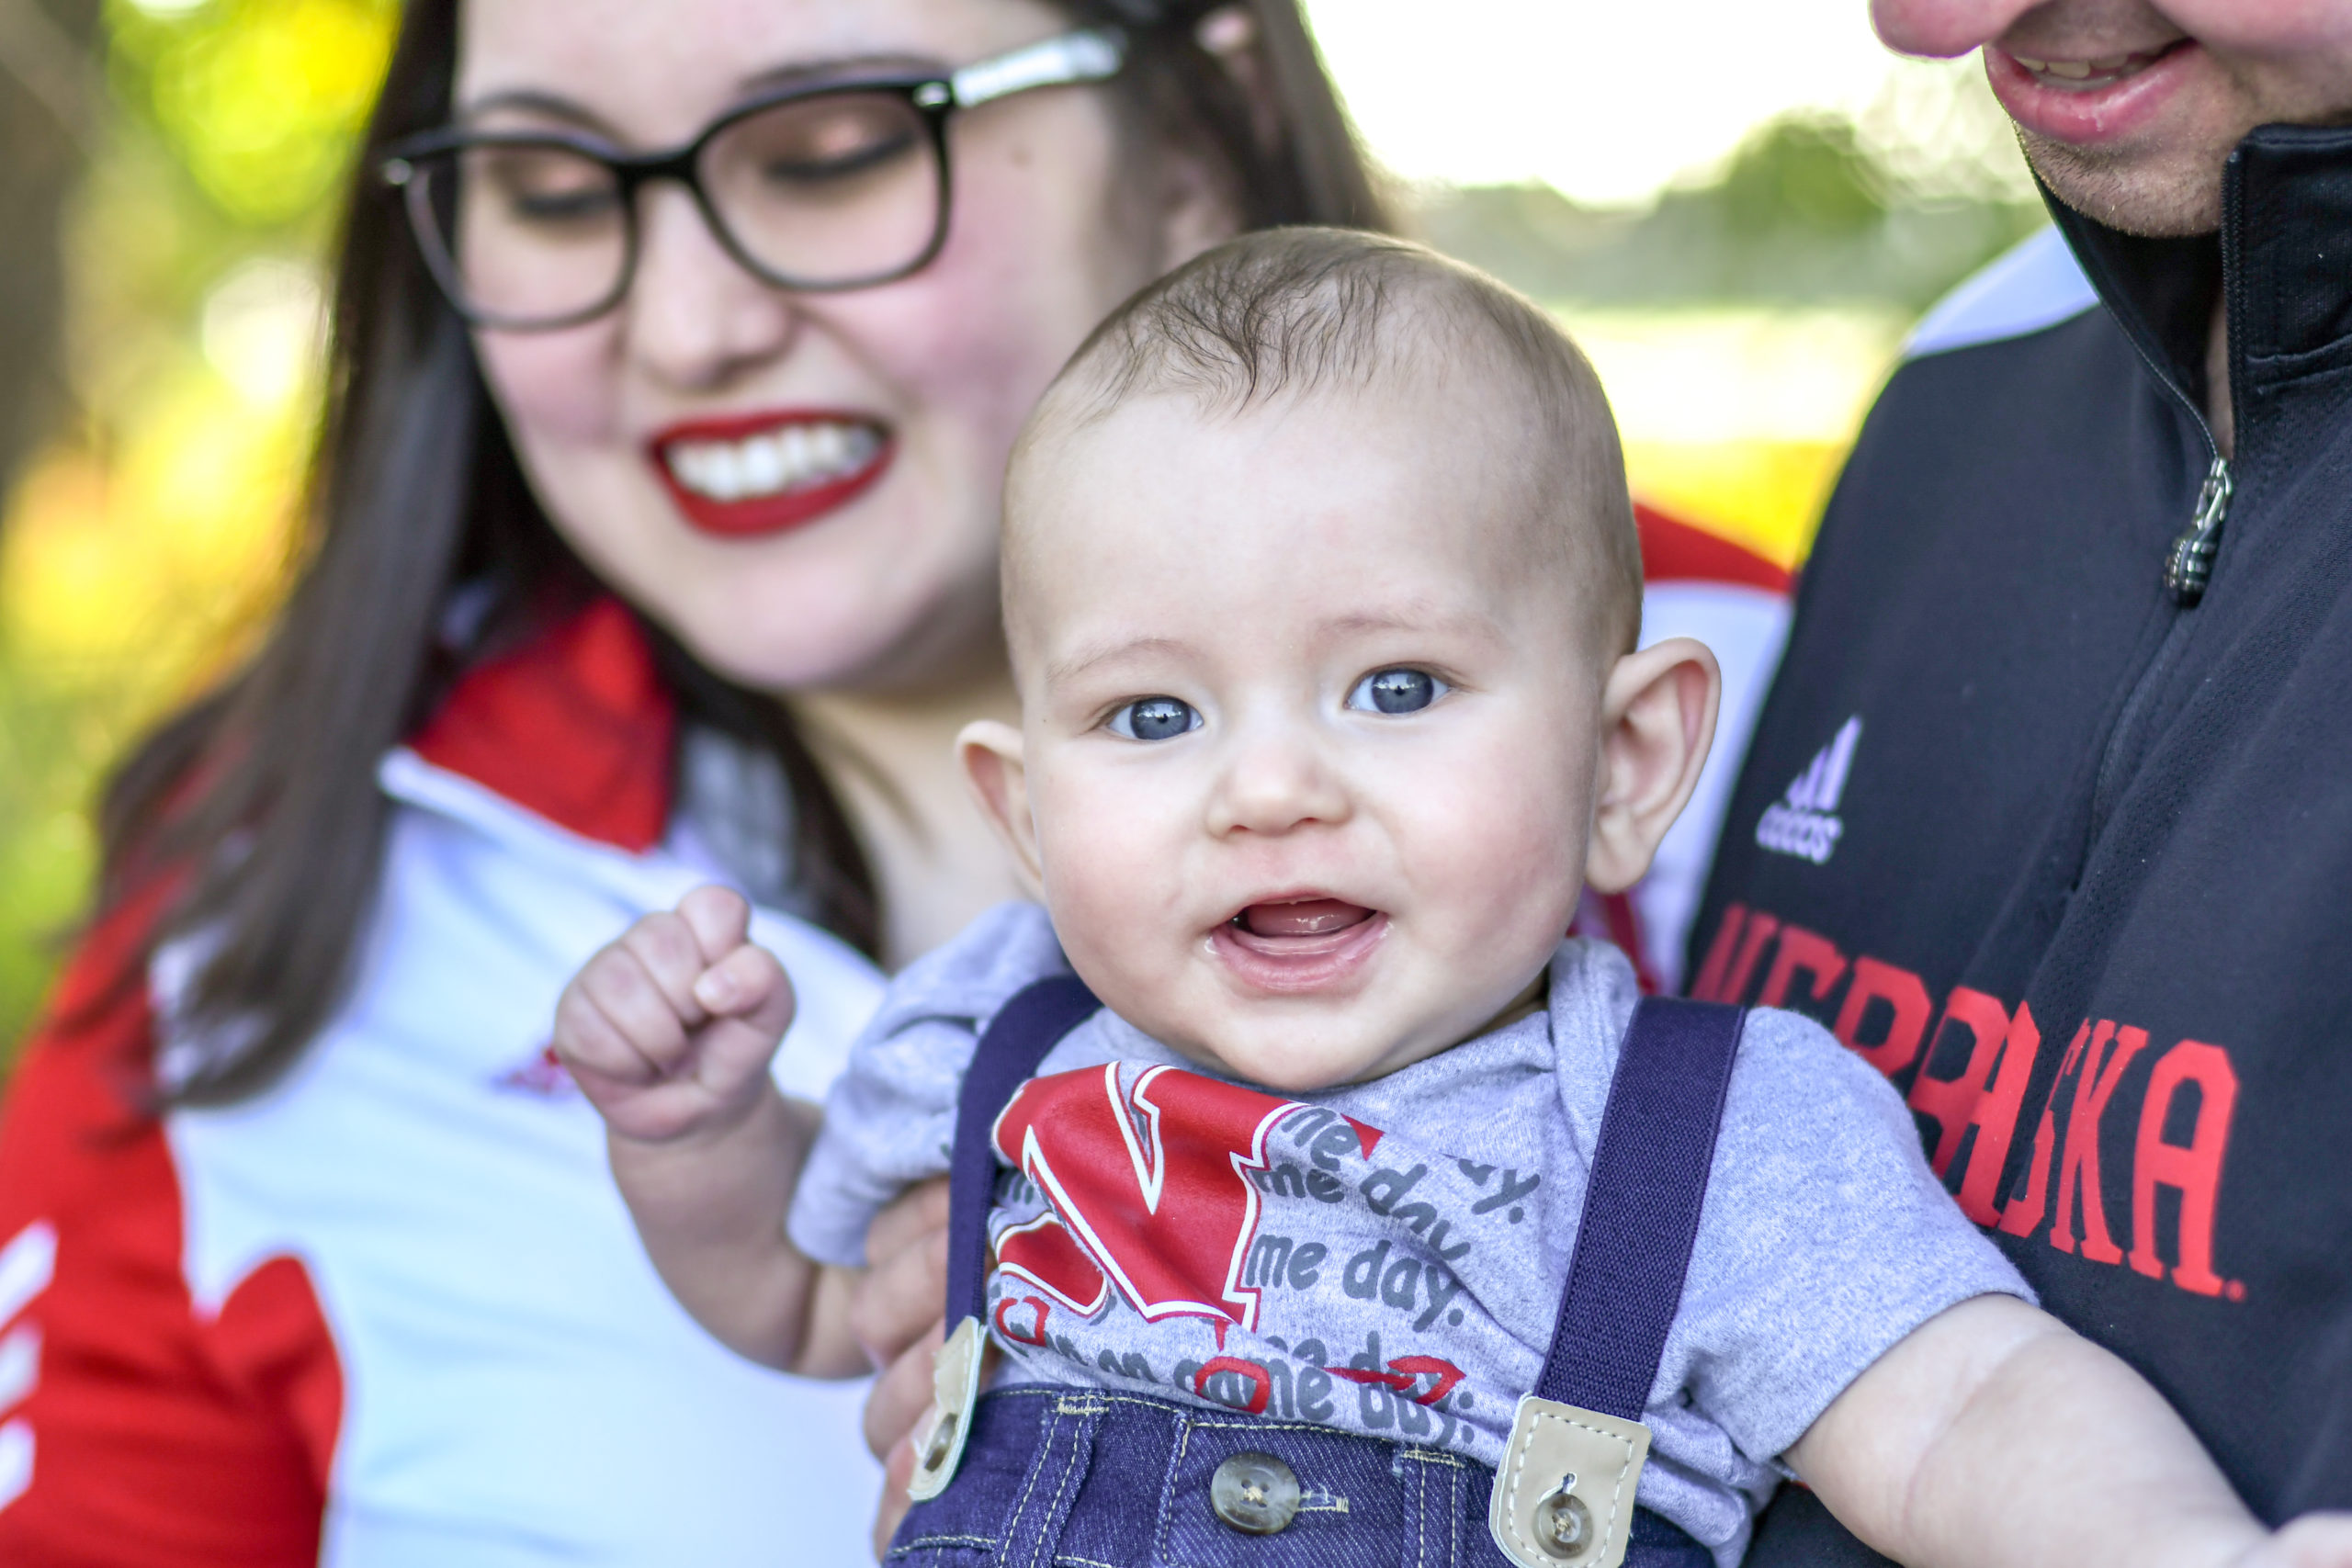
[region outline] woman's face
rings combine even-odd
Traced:
[[[685,190],[657,183],[641,195],[641,247],[633,288],[616,310],[586,323],[547,333],[478,332],[481,366],[531,481],[558,528],[606,580],[723,673],[759,688],[920,689],[951,684],[996,648],[996,535],[1001,468],[1019,424],[1057,368],[1101,315],[1145,282],[1235,227],[1222,184],[1190,156],[1146,146],[1103,87],[1043,89],[957,114],[949,131],[954,211],[945,244],[931,265],[905,279],[844,293],[791,294],[759,283],[720,249]],[[674,147],[778,71],[833,67],[942,73],[1067,30],[1069,17],[1037,0],[466,0],[457,84],[458,113],[481,126],[585,130],[635,150]],[[784,458],[786,500],[746,498],[729,468],[753,458],[771,481]]]

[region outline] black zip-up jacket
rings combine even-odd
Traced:
[[[2260,1517],[2352,1506],[2352,130],[2266,127],[2229,160],[2220,236],[2164,242],[2127,237],[2052,204],[2079,277],[2053,239],[1975,285],[1889,382],[1847,467],[1802,584],[1791,644],[1736,792],[1691,953],[1697,994],[1804,1010],[1886,1071],[1910,1100],[1935,1166],[2059,1316],[2123,1356],[2175,1403]],[[2205,421],[2205,347],[2217,288],[2227,303],[2235,454],[2221,462]],[[1769,1528],[1751,1564],[1826,1561]]]

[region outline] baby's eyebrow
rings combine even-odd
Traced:
[[[1501,627],[1491,615],[1475,609],[1430,604],[1411,604],[1397,608],[1354,611],[1326,618],[1318,624],[1318,630],[1326,636],[1346,636],[1387,631],[1467,634],[1492,637],[1501,636]]]
[[[1044,674],[1049,684],[1073,680],[1095,667],[1113,660],[1139,654],[1182,654],[1191,647],[1182,639],[1162,636],[1102,638],[1085,643],[1046,662]]]

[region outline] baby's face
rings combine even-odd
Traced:
[[[1604,658],[1575,578],[1579,556],[1544,536],[1511,436],[1530,423],[1484,393],[1461,388],[1284,399],[1238,417],[1209,415],[1181,397],[1148,396],[1030,455],[1012,493],[1017,557],[1011,614],[1025,711],[1011,832],[1024,837],[1067,953],[1106,1004],[1138,1027],[1213,1069],[1297,1092],[1382,1075],[1467,1038],[1528,990],[1570,923],[1579,895],[1599,766]]]

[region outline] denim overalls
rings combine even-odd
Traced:
[[[980,1395],[945,1490],[910,1509],[887,1558],[903,1568],[1513,1568],[1488,1529],[1495,1471],[1456,1453],[1295,1422],[1113,1390],[1014,1384]],[[1679,1300],[1744,1012],[1653,998],[1636,1010],[1611,1091],[1553,1344],[1535,1395],[1638,1423]],[[979,1316],[985,1306],[986,1220],[998,1171],[989,1134],[998,1114],[1057,1043],[1100,1005],[1073,976],[1041,980],[1013,998],[981,1037],[963,1087],[951,1175],[949,1321]],[[1631,1568],[1713,1568],[1713,1555],[1669,1520],[1636,1507],[1623,1562]],[[1566,1542],[1544,1548],[1560,1568],[1590,1568],[1593,1558]]]

